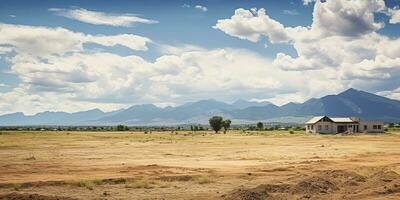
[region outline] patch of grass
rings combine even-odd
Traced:
[[[93,190],[95,186],[100,182],[96,180],[81,180],[79,181],[74,181],[68,182],[69,184],[74,185],[78,187],[82,187],[86,188],[90,190]]]
[[[198,183],[199,184],[207,184],[212,183],[212,180],[210,179],[211,178],[205,175],[199,175],[201,176],[197,176],[194,178],[194,182]]]
[[[30,155],[32,156],[25,158],[25,160],[36,160],[36,157],[34,155]]]
[[[22,185],[23,184],[18,183],[14,183],[13,186],[14,190],[18,191],[20,189]]]
[[[154,188],[157,183],[155,181],[149,180],[146,178],[142,178],[140,179],[132,180],[132,181],[128,183],[125,187],[128,188],[140,189],[142,188],[146,189],[150,189]]]

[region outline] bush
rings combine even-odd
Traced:
[[[116,130],[119,131],[126,131],[130,129],[126,126],[121,124],[119,125],[117,125]]]

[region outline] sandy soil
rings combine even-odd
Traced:
[[[400,135],[396,133],[379,135],[335,136],[309,135],[267,132],[247,134],[232,131],[227,134],[214,135],[209,133],[192,134],[187,132],[172,133],[168,132],[147,134],[136,132],[113,133],[109,132],[1,132],[0,137],[0,199],[178,199],[297,199],[400,199]]]

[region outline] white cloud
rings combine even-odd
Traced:
[[[0,45],[7,45],[20,54],[26,54],[39,56],[58,55],[62,55],[69,52],[74,52],[83,51],[83,43],[96,43],[105,46],[111,46],[120,45],[125,46],[134,50],[147,50],[147,43],[151,41],[149,38],[144,37],[131,34],[113,35],[109,36],[99,35],[92,35],[75,32],[62,28],[50,28],[46,27],[30,26],[6,24],[0,24]]]
[[[207,7],[200,5],[195,5],[195,8],[203,12],[204,12],[208,11]]]
[[[376,31],[383,25],[373,20],[374,13],[384,10],[380,1],[365,3],[358,1],[350,2],[351,6],[347,5],[347,1],[333,1],[317,1],[314,8],[313,23],[309,26],[288,27],[268,16],[264,9],[237,9],[231,18],[218,21],[214,28],[221,30],[229,35],[254,42],[260,41],[263,37],[268,38],[267,44],[280,43],[292,45],[296,52],[293,54],[280,52],[271,60],[249,50],[225,48],[210,49],[188,44],[175,45],[157,44],[157,50],[163,54],[154,61],[149,61],[135,55],[123,56],[111,53],[87,51],[83,46],[87,43],[94,43],[105,46],[121,45],[137,50],[146,50],[150,39],[130,34],[112,35],[91,35],[72,31],[68,29],[0,24],[0,51],[6,56],[12,71],[21,81],[20,85],[10,92],[0,93],[0,113],[19,111],[30,113],[46,110],[78,111],[97,107],[106,110],[124,107],[138,103],[154,103],[159,105],[178,104],[189,101],[212,98],[228,101],[243,98],[265,99],[281,105],[290,101],[301,102],[310,98],[339,92],[350,87],[388,91],[387,87],[400,88],[398,80],[400,76],[400,38],[386,37]],[[392,94],[384,93],[387,97],[399,98],[400,91]],[[12,50],[17,55],[9,54]],[[328,26],[336,26],[341,28],[333,28]],[[328,13],[322,16],[323,11]]]
[[[96,43],[105,46],[112,46],[119,45],[127,47],[134,50],[147,50],[147,43],[151,41],[150,39],[144,37],[131,34],[120,34],[118,35],[105,36],[103,35],[87,35],[84,41]]]
[[[394,24],[400,23],[400,10],[398,6],[396,7],[392,8],[394,9],[389,8],[388,11],[388,13],[390,17],[389,23]]]
[[[182,7],[185,8],[190,8],[191,6],[187,4],[183,4]]]
[[[0,46],[0,55],[3,54],[5,54],[11,52],[13,49],[11,47],[5,46]]]
[[[377,13],[386,13],[387,9],[383,0],[356,0],[352,1],[342,0],[333,0],[321,1],[317,0],[314,6],[312,26],[287,27],[267,15],[264,9],[254,9],[246,10],[242,8],[237,9],[231,18],[219,20],[214,27],[229,35],[254,42],[258,42],[264,35],[272,43],[286,43],[293,46],[298,56],[290,56],[283,52],[277,53],[276,57],[272,63],[274,67],[289,71],[307,71],[302,74],[314,74],[309,81],[316,83],[309,86],[305,85],[309,94],[313,93],[318,96],[324,88],[319,88],[315,85],[321,85],[333,88],[329,84],[335,84],[333,91],[350,87],[357,87],[361,89],[369,89],[378,90],[385,87],[389,84],[400,84],[396,80],[400,75],[400,38],[391,38],[376,32],[384,26],[383,22],[376,22],[373,16]],[[319,76],[321,71],[325,71],[324,80],[319,80],[314,77]],[[307,4],[312,1],[303,1]],[[395,18],[393,13],[391,20]]]
[[[181,54],[185,52],[198,51],[204,51],[207,49],[203,49],[205,48],[199,46],[186,44],[180,45],[174,44],[176,45],[160,44],[158,45],[158,49],[161,53],[165,54],[170,55],[170,54],[177,55]]]
[[[384,96],[388,98],[395,99],[400,99],[400,87],[396,88],[392,90],[387,90],[379,92],[376,94],[379,95]]]
[[[262,8],[257,11],[256,9],[247,10],[240,8],[235,10],[235,14],[229,19],[218,20],[217,24],[213,28],[221,30],[227,34],[233,36],[237,37],[241,39],[246,39],[250,41],[255,42],[259,41],[260,37],[263,35],[268,37],[271,43],[288,42],[290,39],[287,32],[282,24],[270,18],[266,13],[265,9]]]
[[[0,87],[3,87],[8,86],[2,83],[0,83]]]
[[[147,19],[139,17],[133,14],[116,14],[93,11],[87,10],[82,8],[72,9],[51,8],[48,10],[57,14],[57,15],[76,20],[86,23],[98,25],[120,26],[127,27],[131,26],[138,23],[151,24],[158,23],[158,21],[154,20]]]
[[[301,72],[291,71],[287,72],[271,66],[272,61],[248,50],[223,48],[224,49],[207,49],[190,45],[182,45],[182,49],[169,49],[170,55],[165,55],[158,58],[152,63],[137,56],[122,56],[110,53],[100,52],[86,52],[79,51],[61,55],[47,56],[45,60],[40,57],[31,55],[17,55],[9,58],[12,72],[20,78],[21,84],[12,91],[0,94],[0,113],[16,111],[23,111],[30,114],[45,110],[54,110],[75,111],[89,109],[96,107],[106,110],[123,107],[138,103],[147,103],[164,104],[170,102],[179,104],[184,102],[213,97],[227,101],[241,97],[270,99],[276,103],[283,103],[275,96],[283,92],[295,91],[302,92],[298,99],[292,99],[292,101],[300,101],[317,92],[309,93],[308,87],[303,87],[316,74],[319,79],[327,79],[323,71],[316,70],[315,74],[301,75]],[[251,62],[251,68],[242,67],[247,65]]]
[[[325,37],[330,35],[341,36],[358,36],[375,31],[383,27],[383,23],[376,23],[374,20],[374,12],[383,12],[385,9],[385,4],[383,0],[357,0],[353,1],[341,0],[329,0],[325,2],[316,1],[314,8],[312,29]]]
[[[9,15],[9,17],[14,18],[16,18],[16,15]]]
[[[294,9],[290,10],[283,10],[283,14],[292,15],[299,15],[299,13]]]
[[[306,59],[303,57],[293,58],[290,56],[283,53],[278,53],[275,60],[273,61],[273,65],[280,68],[284,70],[301,70],[299,71],[306,70],[317,69],[320,67],[314,63],[316,62],[310,59]]]

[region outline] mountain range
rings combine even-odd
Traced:
[[[386,122],[400,122],[400,101],[391,99],[351,88],[339,94],[325,96],[321,98],[313,98],[303,103],[290,103],[280,106],[275,105],[269,102],[255,102],[243,100],[239,100],[232,103],[227,103],[218,101],[211,99],[187,103],[179,106],[162,108],[151,104],[135,105],[128,108],[109,112],[104,112],[98,109],[72,113],[62,112],[52,112],[48,111],[29,116],[25,115],[21,112],[13,113],[0,116],[0,126],[18,126],[41,125],[109,125],[124,124],[134,126],[148,126],[165,125],[169,126],[185,124],[207,124],[210,116],[215,115],[219,115],[232,120],[233,124],[242,124],[253,123],[258,121],[269,122],[298,123],[303,123],[312,116],[321,115],[326,115],[334,117],[355,116],[365,119],[382,120]]]

